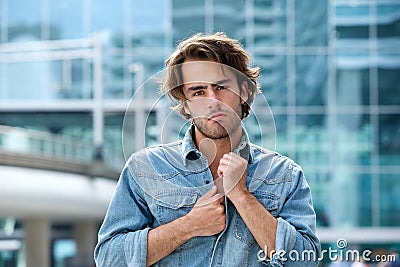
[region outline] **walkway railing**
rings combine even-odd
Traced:
[[[60,159],[73,162],[88,163],[92,161],[93,150],[92,146],[76,138],[59,135],[27,129],[5,126],[0,125],[0,150],[16,153],[28,154]]]
[[[0,164],[57,170],[92,175],[100,175],[111,178],[118,178],[118,171],[123,163],[120,156],[114,155],[115,151],[111,149],[107,149],[107,158],[114,159],[113,163],[109,161],[99,161],[94,158],[94,149],[91,142],[85,142],[77,138],[32,130],[0,125]],[[108,163],[106,166],[104,162]]]

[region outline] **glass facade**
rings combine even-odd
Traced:
[[[313,192],[313,200],[317,214],[317,222],[320,227],[343,228],[400,226],[400,204],[397,200],[400,190],[400,2],[395,0],[322,1],[264,0],[245,1],[205,0],[190,2],[182,0],[152,0],[148,1],[120,0],[99,3],[88,0],[78,1],[40,1],[0,0],[0,124],[29,128],[81,138],[85,142],[95,142],[96,128],[94,121],[94,113],[101,112],[104,128],[101,132],[104,160],[108,157],[107,151],[114,150],[113,164],[117,170],[123,165],[121,140],[123,116],[129,100],[136,92],[136,88],[154,74],[163,69],[165,59],[179,41],[198,32],[224,31],[230,36],[241,40],[261,69],[260,81],[263,94],[269,102],[275,118],[277,151],[293,158],[302,165]],[[30,46],[32,41],[42,41],[41,46],[46,47],[45,41],[66,41],[80,40],[74,51],[67,56],[55,53],[34,54],[41,50]],[[145,143],[150,145],[160,141],[160,117],[153,111],[147,119]],[[85,50],[76,57],[74,53],[86,48],[85,39],[93,36],[100,39],[101,56]],[[156,81],[147,81],[143,99],[151,101],[158,98]],[[101,95],[96,94],[96,60],[101,59]],[[167,133],[173,140],[183,129],[172,129]],[[249,133],[254,135],[253,142],[261,143],[263,137],[255,133]],[[28,48],[22,55],[18,45]],[[133,147],[139,148],[138,142],[132,142]],[[101,103],[99,112],[96,103]]]
[[[388,214],[398,214],[400,210],[398,202],[389,201],[400,187],[400,180],[393,178],[399,174],[399,151],[395,135],[399,133],[400,125],[397,119],[400,108],[399,89],[396,80],[400,71],[400,55],[398,30],[400,9],[400,3],[393,1],[360,1],[356,5],[338,1],[334,9],[336,25],[335,37],[332,41],[335,52],[335,65],[336,79],[334,88],[336,101],[336,117],[334,122],[339,153],[335,160],[339,163],[337,174],[356,178],[344,182],[351,190],[350,195],[354,196],[355,208],[349,209],[349,214],[345,216],[350,219],[352,214],[357,214],[349,223],[353,226],[398,226],[399,222]],[[335,182],[341,178],[334,177]],[[333,209],[340,209],[339,205]]]

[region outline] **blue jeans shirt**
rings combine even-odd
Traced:
[[[232,203],[225,197],[226,225],[224,231],[217,235],[192,238],[152,266],[198,266],[202,267],[213,266],[235,267],[254,266],[316,266],[320,250],[319,241],[315,234],[316,219],[312,204],[310,189],[300,167],[288,158],[250,143],[244,130],[242,141],[234,151],[248,160],[247,177],[247,186],[250,191],[278,221],[277,226],[275,256],[269,260],[262,251]],[[148,230],[167,223],[187,214],[192,208],[199,197],[205,194],[214,184],[207,160],[196,148],[191,137],[191,129],[189,129],[184,138],[178,142],[146,148],[132,155],[124,167],[105,218],[98,235],[98,243],[95,250],[95,260],[98,267],[146,266],[147,244]]]

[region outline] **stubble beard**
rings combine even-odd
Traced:
[[[240,104],[236,111],[231,110],[225,114],[229,114],[226,119],[226,123],[222,123],[218,121],[210,123],[215,124],[210,127],[208,118],[202,117],[198,117],[193,119],[193,123],[198,130],[203,135],[207,138],[214,139],[222,139],[229,138],[238,128],[241,124],[241,120],[239,114],[241,109]],[[211,112],[213,113],[220,112],[220,110]]]

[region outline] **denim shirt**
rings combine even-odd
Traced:
[[[321,244],[315,234],[316,215],[313,209],[310,189],[300,167],[288,158],[250,143],[244,130],[240,144],[234,151],[249,161],[246,180],[248,189],[277,220],[275,256],[271,259],[267,258],[232,203],[225,196],[226,227],[219,235],[194,237],[183,244],[170,254],[152,266],[198,266],[202,267],[215,266],[234,267],[241,266],[316,266]],[[98,243],[95,249],[95,260],[98,267],[146,266],[147,246],[147,238],[149,230],[172,221],[187,214],[193,207],[198,198],[206,193],[214,184],[207,160],[194,146],[190,128],[182,140],[174,143],[149,147],[133,154],[127,162],[122,172],[105,218],[98,235]]]

